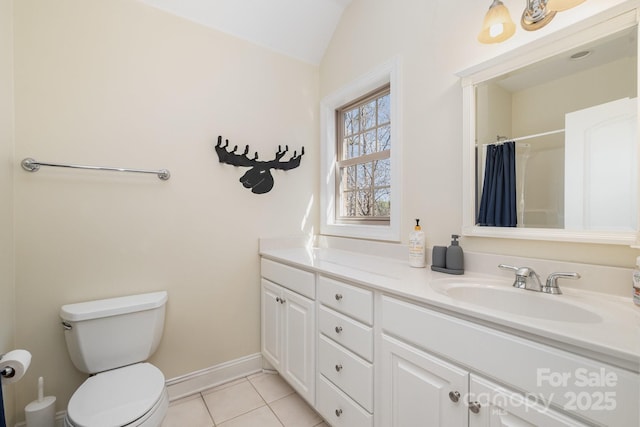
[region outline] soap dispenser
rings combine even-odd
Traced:
[[[458,245],[459,243],[457,239],[461,236],[453,234],[451,244],[447,249],[446,254],[446,269],[450,271],[451,274],[463,274],[464,270],[464,256],[462,247]]]

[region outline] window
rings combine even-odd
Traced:
[[[390,85],[385,86],[362,98],[337,110],[337,153],[336,172],[338,187],[335,192],[339,200],[336,204],[336,220],[340,222],[355,221],[374,224],[379,221],[389,224],[391,183],[390,166],[391,138],[390,103]]]
[[[321,219],[320,234],[390,241],[400,241],[402,140],[401,135],[401,100],[400,61],[397,57],[372,70],[349,84],[324,98],[320,105],[321,135],[321,190],[320,197]]]

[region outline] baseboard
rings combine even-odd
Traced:
[[[251,355],[246,356],[197,371],[189,373],[185,375],[171,379],[166,382],[169,394],[170,402],[230,381],[261,371],[263,367],[263,359],[261,353],[256,353]]]
[[[261,353],[257,353],[246,356],[174,378],[167,380],[166,383],[169,394],[170,401],[176,400],[236,379],[241,378],[259,372],[263,371],[263,359]],[[56,415],[55,427],[63,427],[66,411],[58,411]],[[26,422],[20,422],[14,427],[26,427]]]

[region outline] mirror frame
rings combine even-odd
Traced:
[[[475,114],[475,85],[508,73],[615,33],[635,26],[638,35],[639,9],[627,7],[616,7],[569,26],[555,33],[457,73],[461,79],[463,98],[463,153],[462,212],[463,216],[462,235],[484,237],[610,244],[640,247],[640,230],[626,232],[533,228],[476,226],[476,176],[475,131],[476,127]],[[640,149],[637,161],[640,170]],[[638,209],[638,224],[640,224],[640,209]]]

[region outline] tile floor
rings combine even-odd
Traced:
[[[274,427],[329,427],[317,413],[277,374],[259,373],[171,402],[167,415],[161,427]]]

